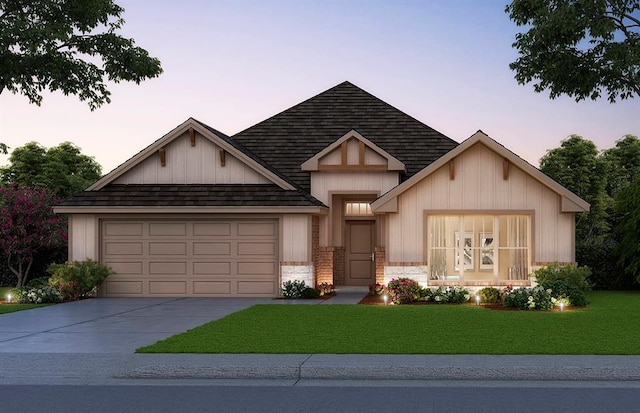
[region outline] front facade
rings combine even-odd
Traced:
[[[284,281],[298,279],[308,284],[366,285],[405,276],[430,286],[449,285],[483,286],[530,285],[529,275],[535,267],[551,262],[574,263],[574,213],[588,210],[588,204],[479,131],[461,145],[351,84],[345,82],[231,137],[191,118],[88,188],[57,206],[56,212],[69,214],[69,260],[95,259],[113,268],[116,274],[108,278],[100,294],[108,296],[277,296]]]

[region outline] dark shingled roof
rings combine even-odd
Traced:
[[[228,185],[130,185],[110,184],[98,191],[83,191],[57,205],[61,207],[68,206],[118,206],[122,207],[147,206],[201,206],[214,207],[237,206],[324,206],[321,202],[310,196],[300,191],[285,190],[274,184]]]
[[[332,88],[245,130],[231,137],[245,148],[279,171],[304,190],[310,191],[310,173],[301,170],[301,164],[353,129],[405,164],[408,171],[403,180],[413,175],[458,145],[458,143],[349,82],[344,82]]]

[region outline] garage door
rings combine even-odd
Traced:
[[[209,296],[276,296],[278,283],[277,220],[190,221],[164,220],[104,220],[101,224],[101,261],[116,271],[105,283],[104,294],[108,296],[177,296],[186,295]]]

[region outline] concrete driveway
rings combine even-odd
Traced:
[[[275,302],[269,298],[169,298],[98,298],[62,304],[30,310],[0,315],[0,353],[132,353],[138,347],[150,344],[256,304]]]

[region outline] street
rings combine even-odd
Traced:
[[[367,381],[260,381],[184,380],[180,381],[150,380],[127,380],[124,385],[114,384],[102,385],[0,385],[0,411],[5,412],[167,412],[362,412],[463,412],[467,413],[524,412],[613,412],[617,413],[640,412],[639,398],[640,382],[543,382],[523,381],[497,382],[475,381]]]

